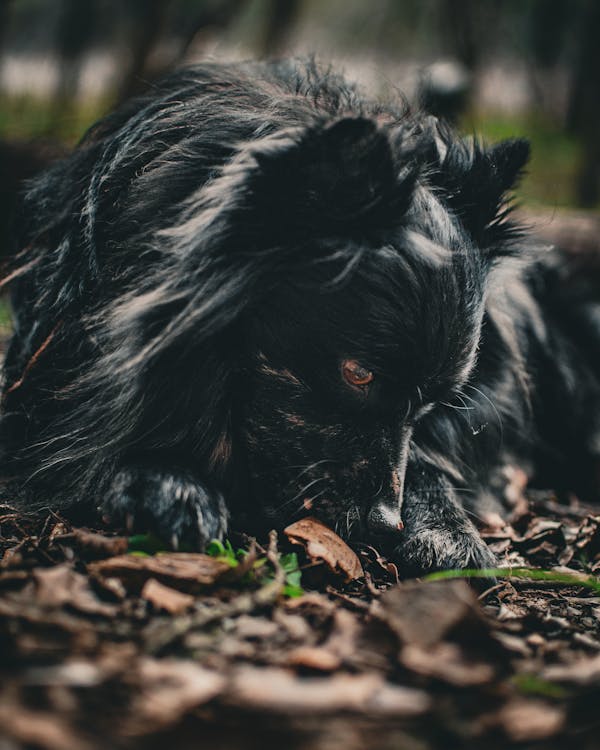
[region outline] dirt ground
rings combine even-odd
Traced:
[[[260,543],[238,540],[249,553],[242,556],[215,546],[213,556],[153,551],[151,538],[125,538],[74,527],[54,514],[35,522],[5,507],[0,510],[0,749],[33,748],[56,750],[133,747],[279,748],[324,749],[466,747],[598,747],[600,675],[600,587],[594,575],[600,567],[600,515],[574,501],[559,503],[551,494],[538,494],[520,502],[511,522],[482,532],[509,573],[490,581],[443,580],[397,581],[397,571],[371,548],[360,550],[357,558],[333,533],[308,521]],[[534,581],[523,567],[552,571]]]

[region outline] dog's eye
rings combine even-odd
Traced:
[[[341,369],[343,377],[347,383],[353,386],[364,388],[372,381],[374,377],[373,373],[362,366],[355,360],[343,360]]]

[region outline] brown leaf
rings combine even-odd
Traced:
[[[332,572],[343,575],[347,582],[364,577],[363,569],[357,556],[339,536],[329,528],[314,518],[304,518],[288,526],[284,531],[291,543],[302,545],[311,560],[325,563]]]
[[[215,584],[231,570],[231,566],[210,556],[199,553],[162,553],[154,556],[123,555],[92,563],[87,567],[93,574],[105,577],[115,577],[121,579],[129,590],[140,591],[147,580],[153,578],[167,586],[190,593],[197,593],[204,588]]]
[[[82,558],[87,560],[104,558],[123,554],[127,551],[128,545],[127,537],[109,536],[79,528],[74,528],[71,532],[53,536],[53,541],[63,545],[75,548]]]
[[[461,629],[470,631],[483,629],[482,617],[476,595],[473,590],[465,581],[455,580],[427,583],[411,582],[391,589],[381,596],[383,617],[390,628],[400,639],[403,643],[415,644],[426,648],[446,638],[449,633]]]
[[[252,640],[264,640],[274,638],[279,629],[277,623],[263,617],[247,615],[242,615],[235,620],[235,632],[238,638]]]
[[[287,661],[290,666],[307,668],[324,672],[332,672],[339,668],[341,664],[341,658],[326,648],[317,646],[313,647],[309,646],[304,646],[292,650],[288,655]]]
[[[194,603],[194,597],[188,594],[185,594],[161,583],[153,578],[149,578],[143,586],[141,593],[141,597],[152,604],[156,610],[163,610],[174,615],[181,614],[190,608]]]
[[[9,705],[0,700],[0,725],[1,729],[0,746],[4,747],[2,737],[7,738],[6,748],[14,748],[23,746],[39,748],[43,750],[90,750],[92,745],[75,732],[66,720],[50,712],[42,712],[32,711],[21,706]]]
[[[357,618],[354,614],[344,609],[338,608],[334,613],[331,633],[323,646],[343,661],[349,660],[356,654],[359,649],[357,644],[360,636],[361,627]]]
[[[565,712],[564,708],[547,704],[537,700],[525,700],[520,698],[512,701],[505,705],[501,710],[498,717],[499,723],[508,737],[515,742],[529,742],[548,738],[560,732],[564,725],[565,719]]]
[[[431,707],[429,697],[420,690],[392,685],[385,682],[381,676],[374,673],[360,675],[338,674],[331,677],[298,677],[286,670],[274,668],[258,668],[246,666],[237,669],[230,686],[222,698],[233,705],[245,708],[266,710],[284,714],[332,714],[342,711],[351,711],[362,714],[399,717],[421,715]]]
[[[586,686],[600,684],[600,654],[591,658],[579,659],[572,663],[567,665],[552,665],[547,667],[542,673],[542,678],[550,681],[574,684]]]
[[[581,525],[578,530],[575,546],[579,552],[585,552],[588,559],[595,559],[600,553],[600,516],[588,516]]]
[[[220,693],[225,683],[225,678],[216,672],[202,667],[189,660],[166,659],[160,660],[145,657],[141,662],[134,678],[139,681],[136,697],[130,710],[131,721],[127,728],[129,735],[143,735],[174,724],[192,709],[202,706]]]
[[[474,661],[467,656],[464,650],[454,643],[440,643],[426,649],[415,645],[407,645],[401,650],[400,661],[406,668],[418,674],[439,679],[450,684],[463,687],[481,685],[491,682],[495,676],[495,672],[491,664],[480,661]]]
[[[115,605],[104,603],[97,597],[91,589],[87,578],[73,569],[70,564],[64,563],[51,568],[38,568],[33,571],[33,579],[35,591],[35,598],[38,604],[49,607],[63,607],[67,605],[84,613],[111,617],[115,615],[118,609]]]
[[[377,551],[374,547],[368,545],[360,550],[360,555],[362,559],[362,564],[364,568],[371,577],[375,584],[380,584],[383,590],[390,583],[398,584],[400,580],[399,572],[396,564],[388,560]]]

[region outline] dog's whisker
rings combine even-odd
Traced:
[[[465,508],[465,511],[468,516],[471,517],[484,524],[486,519],[481,515],[474,511],[473,509],[469,508]]]
[[[377,498],[381,493],[383,489],[384,485],[384,480],[382,479],[380,483],[379,487],[375,494],[373,496],[373,500]]]
[[[292,516],[296,516],[305,514],[307,510],[306,499],[308,499],[311,504],[327,493],[328,489],[329,488],[325,488],[313,495],[311,495],[307,498],[303,499],[301,503],[297,507]],[[281,506],[282,508],[285,506]]]
[[[502,417],[493,401],[479,388],[471,384],[466,384],[466,387],[470,388],[477,393],[489,403],[494,413],[498,423],[499,431],[499,439],[500,445],[502,445],[504,437]]]
[[[328,463],[334,464],[338,462],[334,459],[322,459],[307,465],[306,464],[286,465],[268,471],[256,472],[255,476],[260,478],[264,477],[268,477],[281,474],[291,469],[302,469],[294,478],[290,480],[290,483],[296,482],[303,474],[321,465]]]
[[[325,477],[318,477],[308,483],[299,491],[291,498],[285,501],[279,508],[281,510],[287,507],[308,492],[308,490],[320,482],[327,480]]]
[[[332,459],[321,459],[304,467],[296,477],[293,481],[298,481],[303,475],[312,470],[326,463],[332,462]]]

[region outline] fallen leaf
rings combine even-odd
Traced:
[[[194,603],[194,597],[188,594],[183,593],[161,583],[154,578],[149,578],[143,586],[141,593],[141,597],[152,604],[156,610],[162,610],[174,615],[181,614],[190,608]]]
[[[231,570],[231,566],[210,556],[199,553],[163,553],[153,556],[142,557],[133,555],[123,555],[92,563],[88,567],[91,573],[98,576],[120,578],[129,590],[140,591],[147,580],[153,578],[167,586],[190,593],[197,593],[204,588],[213,585]]]
[[[43,750],[90,750],[93,746],[74,731],[67,720],[50,712],[31,711],[21,706],[13,706],[0,700],[0,747],[5,747],[9,750],[23,746],[39,748]],[[4,746],[3,737],[8,741]]]
[[[104,558],[124,554],[128,548],[128,541],[126,537],[110,536],[89,531],[85,529],[75,528],[71,532],[53,536],[53,541],[62,545],[72,547],[77,550],[81,557],[87,560]]]
[[[399,660],[407,669],[421,675],[438,679],[453,685],[464,687],[482,685],[491,682],[495,676],[495,671],[491,664],[481,661],[473,661],[466,653],[464,649],[453,643],[439,643],[427,649],[414,645],[407,645],[400,652]]]
[[[303,518],[283,529],[290,542],[303,546],[309,558],[314,561],[324,562],[333,573],[344,575],[346,582],[364,577],[364,572],[358,557],[342,539],[332,530],[314,518]]]
[[[340,667],[341,661],[339,657],[326,648],[317,646],[305,646],[291,650],[286,661],[290,666],[297,667],[302,667],[324,672],[332,672]]]
[[[67,562],[50,568],[38,568],[33,571],[33,584],[35,588],[35,597],[38,604],[47,607],[61,607],[68,606],[85,613],[113,617],[119,609],[114,605],[100,601],[90,587],[87,577],[77,572]]]
[[[171,659],[158,660],[147,657],[140,661],[136,674],[131,677],[138,682],[136,696],[130,711],[131,718],[126,733],[133,735],[142,735],[162,729],[174,724],[190,710],[205,704],[219,694],[225,685],[225,678],[216,672],[200,666],[191,661]]]
[[[488,630],[485,626],[475,592],[465,581],[459,580],[430,582],[425,585],[418,582],[410,582],[390,589],[381,596],[382,615],[390,629],[395,633],[403,643],[414,644],[426,648],[443,640],[453,631],[460,631],[464,634]]]
[[[276,634],[278,630],[278,625],[271,620],[255,616],[242,615],[236,619],[235,626],[235,632],[238,638],[250,640],[261,640],[273,638]]]
[[[549,681],[574,684],[587,686],[600,684],[600,654],[591,658],[579,659],[570,664],[564,665],[551,665],[545,668],[542,672],[541,677]]]
[[[74,659],[60,664],[28,668],[24,675],[24,682],[29,686],[41,686],[45,685],[54,687],[59,686],[90,688],[101,684],[104,675],[98,664],[88,661]]]
[[[331,677],[299,677],[286,670],[274,668],[260,668],[245,666],[237,669],[227,690],[221,699],[238,707],[267,710],[277,713],[298,715],[303,714],[332,714],[342,711],[352,711],[358,714],[401,717],[417,716],[427,712],[430,707],[430,700],[426,693],[416,689],[387,684],[380,675],[373,673],[360,675],[338,674]]]
[[[354,614],[344,609],[338,608],[334,613],[333,618],[332,629],[330,634],[323,646],[342,661],[350,660],[358,651],[358,642],[361,628],[358,620]]]
[[[515,742],[528,742],[545,739],[557,734],[563,727],[565,720],[565,712],[564,708],[533,700],[526,700],[519,698],[508,703],[499,711],[498,722],[508,737]]]

